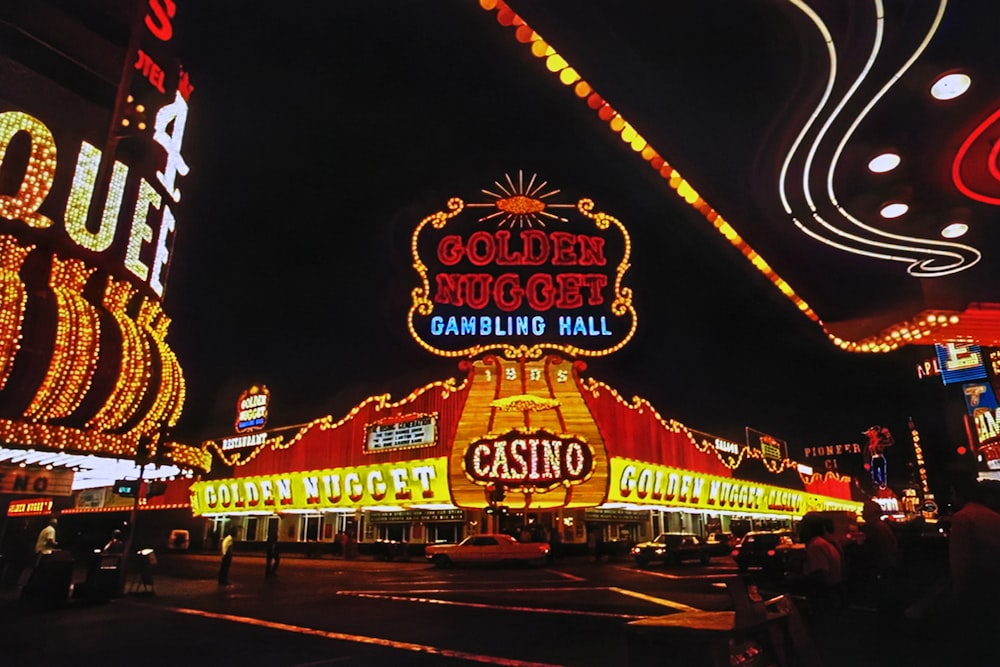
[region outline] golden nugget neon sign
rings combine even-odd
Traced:
[[[700,474],[681,469],[613,457],[611,461],[612,482],[608,498],[609,502],[620,502],[734,511],[799,515],[812,506],[806,494],[783,488],[735,479]]]
[[[534,175],[526,185],[519,173],[517,184],[508,176],[505,184],[495,183],[499,193],[482,190],[496,201],[489,203],[467,203],[457,197],[448,200],[448,209],[424,218],[415,229],[411,242],[414,267],[420,277],[420,285],[411,292],[413,300],[407,321],[410,333],[425,349],[443,357],[467,357],[498,349],[508,358],[540,357],[544,349],[563,352],[573,356],[602,356],[618,350],[630,340],[637,326],[631,290],[622,284],[630,261],[631,241],[622,223],[608,214],[594,211],[594,202],[584,198],[573,204],[544,201],[560,191],[542,192],[547,183],[536,184]],[[467,212],[476,207],[495,209],[477,220]],[[500,229],[483,230],[482,223],[493,220]]]
[[[191,486],[192,510],[195,515],[229,513],[344,508],[385,505],[451,503],[447,482],[447,458],[435,458],[396,463],[277,474],[273,475],[197,482]]]

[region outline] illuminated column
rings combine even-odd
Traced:
[[[90,388],[99,355],[100,322],[97,309],[83,298],[82,293],[87,280],[95,269],[87,267],[80,259],[61,260],[58,256],[53,256],[50,278],[50,284],[58,305],[56,336],[54,349],[46,375],[24,416],[32,420],[45,421],[66,417],[76,409]]]
[[[2,235],[0,239],[0,390],[2,390],[12,369],[15,355],[20,348],[24,310],[27,299],[26,288],[19,274],[23,261],[35,246],[20,246],[12,236]]]
[[[119,429],[135,416],[140,407],[142,399],[150,378],[150,347],[136,323],[125,313],[128,304],[137,290],[127,283],[109,278],[103,301],[105,308],[116,320],[122,336],[122,347],[118,375],[114,389],[100,410],[87,424],[88,428],[97,428],[106,431]]]
[[[929,487],[927,479],[925,464],[920,443],[920,436],[911,418],[908,423],[911,434],[916,461],[920,478],[922,491],[924,495],[925,499],[933,499],[933,495],[929,491]]]

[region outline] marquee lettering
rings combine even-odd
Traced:
[[[710,509],[756,512],[800,513],[805,506],[805,498],[803,494],[788,490],[732,479],[716,478],[653,464],[643,465],[613,460],[613,470],[617,470],[617,482],[609,496],[610,500],[680,506],[694,506]]]
[[[48,229],[56,222],[39,212],[49,196],[59,167],[55,140],[49,128],[36,118],[19,111],[0,112],[0,167],[3,167],[3,158],[15,136],[23,133],[30,139],[31,147],[16,193],[0,195],[0,217],[20,222],[37,229]],[[108,176],[106,201],[100,227],[96,233],[87,232],[85,224],[88,211],[97,186],[96,173],[103,151],[82,141],[74,170],[73,187],[63,212],[62,224],[69,239],[81,248],[96,253],[106,252],[115,237],[124,197],[125,183],[129,176],[129,169],[117,160]],[[145,178],[138,178],[138,193],[132,216],[125,216],[129,229],[120,260],[123,267],[161,298],[164,290],[163,273],[171,252],[169,238],[173,235],[175,223],[173,213]],[[162,211],[156,231],[150,223],[150,209]],[[140,256],[151,243],[153,250],[152,268]]]
[[[561,437],[541,430],[524,433],[515,430],[495,439],[484,438],[473,443],[465,452],[465,471],[475,481],[481,483],[502,483],[506,486],[542,489],[565,483],[578,483],[588,478],[593,469],[593,453],[585,443],[577,437]]]
[[[289,473],[262,478],[258,477],[200,482],[192,485],[193,505],[198,513],[211,512],[215,513],[288,509],[295,508],[307,509],[349,505],[362,506],[369,504],[393,504],[415,500],[448,500],[446,466],[446,458],[427,463],[418,461],[401,464],[387,464],[309,473]]]

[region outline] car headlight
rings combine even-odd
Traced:
[[[655,549],[655,553],[658,555],[662,555],[666,550],[667,549],[661,547]]]
[[[631,549],[631,553],[634,554],[639,554],[641,550],[639,547],[634,547]]]

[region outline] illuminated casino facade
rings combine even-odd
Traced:
[[[93,459],[156,460],[202,471],[211,463],[199,448],[168,441],[168,434],[181,415],[185,399],[185,374],[167,338],[171,322],[162,307],[175,241],[188,221],[182,197],[190,170],[185,159],[185,129],[194,92],[194,81],[176,57],[174,24],[179,3],[156,0],[83,1],[71,3],[13,3],[0,10],[0,501],[13,521],[52,512],[127,511],[135,502],[102,489],[73,492],[78,463]],[[187,511],[187,493],[178,488],[140,505]]]
[[[143,438],[157,446],[161,435],[177,422],[184,404],[185,384],[182,369],[166,338],[171,321],[161,308],[176,233],[184,224],[182,194],[189,169],[184,157],[184,132],[194,85],[172,49],[175,2],[78,3],[66,8],[28,2],[6,11],[0,26],[4,48],[0,56],[0,275],[0,445],[131,458]]]
[[[735,520],[762,525],[788,524],[809,510],[860,509],[851,498],[850,479],[832,472],[814,474],[789,459],[783,442],[759,432],[743,444],[696,431],[662,415],[642,398],[626,400],[611,387],[586,375],[586,358],[611,354],[629,342],[639,324],[627,275],[632,247],[625,225],[586,198],[559,204],[556,189],[537,178],[517,173],[497,181],[472,203],[456,197],[417,223],[410,242],[416,279],[406,325],[415,341],[429,353],[457,360],[458,376],[423,386],[396,402],[386,395],[367,398],[341,419],[326,416],[298,428],[242,433],[204,445],[215,461],[211,474],[191,485],[191,510],[222,528],[229,521],[243,526],[245,540],[261,540],[271,522],[279,523],[282,540],[332,541],[340,531],[355,533],[360,540],[393,539],[415,542],[454,541],[485,529],[530,530],[533,536],[557,530],[565,542],[584,542],[596,532],[608,539],[637,539],[663,529],[724,530]]]

